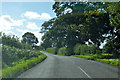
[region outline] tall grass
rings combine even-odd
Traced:
[[[88,59],[97,61],[102,62],[115,66],[120,66],[119,64],[119,62],[120,64],[119,59],[115,59],[113,55],[114,54],[100,54],[102,55],[98,54],[90,54],[88,55],[73,55],[71,56],[78,57]]]
[[[41,53],[38,52],[25,49],[18,49],[14,47],[11,47],[4,45],[2,47],[2,65],[3,63],[2,67],[5,68],[8,66],[13,66],[12,63],[15,62],[16,62],[24,58],[26,60],[30,59],[30,58],[39,56]]]
[[[44,60],[46,57],[47,56],[41,53],[42,54],[37,57],[33,57],[28,60],[17,61],[19,62],[17,63],[16,64],[16,65],[12,67],[8,67],[8,68],[2,70],[2,77],[5,78],[12,78],[16,77],[22,73],[23,72],[27,70],[37,64]]]
[[[4,45],[2,47],[2,70],[0,70],[2,73],[2,77],[5,78],[12,78],[17,76],[23,72],[27,70],[37,64],[44,60],[46,58],[46,54],[45,56],[44,54],[39,52],[40,51],[33,51],[25,49],[18,49],[14,47],[11,47]]]

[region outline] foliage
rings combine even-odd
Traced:
[[[101,53],[100,49],[97,48],[106,40],[110,40],[113,44],[112,49],[112,54],[115,54],[115,56],[119,56],[120,50],[120,42],[119,44],[120,38],[119,40],[120,34],[119,22],[120,14],[120,2],[116,3],[96,3],[88,2],[84,3],[80,2],[55,2],[54,6],[53,4],[53,9],[57,16],[58,17],[53,20],[50,20],[44,23],[43,22],[42,28],[46,31],[45,34],[42,38],[43,42],[42,45],[45,49],[49,47],[58,47],[56,48],[66,47],[66,49],[69,55],[74,55],[74,52],[77,54],[81,54],[79,53],[79,49],[76,48],[76,51],[74,51],[74,47],[75,45],[79,43],[79,44],[83,45],[86,43],[84,42],[88,42],[89,45],[93,44],[97,46],[91,47],[89,47],[89,53]],[[65,13],[65,9],[66,10],[71,8],[72,12],[69,11]],[[105,48],[109,50],[112,48],[109,46]],[[85,52],[86,50],[81,49],[81,51]],[[46,23],[47,25],[47,26],[45,25]],[[47,29],[48,26],[49,29]],[[94,50],[97,49],[96,51]],[[82,46],[84,47],[86,46]],[[46,27],[46,30],[45,29]],[[90,40],[92,41],[89,41]]]
[[[104,62],[105,63],[110,64],[114,66],[119,66],[120,67],[119,63],[120,63],[118,59],[96,59],[96,61]]]
[[[84,55],[71,55],[74,56],[83,58],[92,59],[90,60],[103,59],[115,59],[113,55],[111,54],[88,54]]]
[[[32,47],[32,49],[35,45],[36,44],[38,43],[38,39],[34,34],[30,32],[26,32],[22,37],[23,38],[23,42],[27,43],[25,44],[30,44]]]
[[[55,47],[50,47],[52,48],[47,48],[46,51],[54,54],[57,54],[57,48]]]
[[[120,37],[119,39],[120,35],[120,2],[119,2],[114,3],[116,2],[112,3],[110,6],[109,4],[108,11],[110,15],[110,19],[108,20],[110,20],[110,24],[113,28],[112,33],[111,32],[110,36],[108,36],[107,40],[108,38],[108,42],[105,47],[106,50],[109,51],[112,49],[111,53],[112,52],[116,57],[119,57],[120,55],[120,47],[119,49],[120,45]]]
[[[46,33],[45,34],[43,37],[43,43],[45,43],[45,41],[51,41],[52,42],[47,42],[46,43],[46,45],[48,45],[47,43],[49,43],[49,47],[50,46],[53,46],[58,48],[63,47],[67,47],[67,51],[68,51],[70,55],[73,54],[73,45],[74,47],[77,43],[84,44],[87,40],[90,44],[89,39],[91,39],[91,41],[99,47],[101,42],[105,41],[104,40],[104,38],[102,38],[102,35],[109,33],[107,32],[112,28],[109,25],[109,15],[107,13],[96,11],[97,12],[91,11],[88,12],[82,13],[78,13],[68,14],[58,17],[53,24],[52,28],[50,28],[50,30]]]
[[[83,12],[93,10],[102,9],[107,7],[108,3],[98,2],[99,3],[89,2],[55,2],[53,6],[53,9],[56,14],[56,16],[60,16],[65,14],[70,13]],[[67,9],[71,9],[72,11],[73,12],[68,11],[66,12]]]
[[[76,44],[74,48],[74,51],[75,55],[79,55],[88,54],[100,54],[101,53],[99,48],[97,46],[93,45],[88,45],[90,46],[86,45]]]
[[[111,54],[100,54],[102,55],[95,54],[92,54],[88,55],[71,55],[74,57],[78,57],[88,59],[102,62],[116,66],[119,66],[119,59],[115,59],[112,57],[115,57]]]
[[[33,57],[28,60],[23,60],[19,61],[14,65],[16,66],[9,67],[5,69],[2,70],[2,77],[5,78],[11,78],[16,77],[22,73],[23,72],[27,70],[37,64],[44,60],[46,57],[47,56],[41,53],[42,54],[37,57]]]
[[[9,66],[13,66],[12,63],[15,62],[20,61],[18,60],[25,58],[23,59],[27,60],[33,57],[36,57],[41,54],[33,51],[32,51],[24,49],[18,49],[14,47],[11,48],[11,47],[3,45],[2,48],[2,55],[3,69],[5,67],[4,63],[5,64]]]
[[[39,63],[46,58],[46,55],[43,54],[38,51],[32,51],[25,49],[18,49],[14,47],[10,47],[5,45],[2,45],[2,77],[5,78],[12,78],[17,76],[21,74],[19,73],[21,73],[27,70],[33,66]]]
[[[32,48],[29,44],[25,44],[22,40],[21,42],[18,37],[13,35],[13,36],[8,35],[10,36],[8,36],[3,33],[3,36],[1,32],[2,39],[2,43],[3,45],[7,45],[13,47],[15,47],[21,49],[32,49]]]
[[[63,48],[59,48],[57,54],[60,55],[68,55],[67,51],[65,47],[61,47]]]

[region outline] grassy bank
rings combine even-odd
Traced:
[[[72,55],[70,56],[76,57],[85,58],[86,59],[93,60],[105,63],[109,64],[113,66],[119,66],[120,66],[120,65],[119,65],[120,61],[119,59],[113,58],[114,57],[113,54],[87,54],[85,55]],[[63,54],[59,53],[57,55],[63,56],[67,56],[65,55],[62,53]],[[50,52],[45,51],[43,51],[51,54],[55,54]]]
[[[15,66],[11,67],[7,67],[6,69],[2,69],[2,77],[5,78],[11,78],[16,77],[22,73],[23,72],[29,69],[39,63],[43,61],[47,56],[46,55],[41,53],[42,54],[37,57],[33,57],[28,60],[24,60],[24,59],[19,61],[15,63]]]
[[[117,59],[111,58],[114,56],[111,54],[100,54],[102,55],[94,54],[91,54],[87,55],[71,55],[74,57],[78,57],[87,59],[92,60],[93,60],[106,63],[114,66],[119,66],[120,67],[119,63],[119,59]]]

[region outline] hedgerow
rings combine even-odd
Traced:
[[[14,62],[16,62],[24,58],[26,60],[27,60],[33,57],[36,57],[41,54],[42,53],[40,53],[33,51],[25,49],[18,49],[14,47],[11,47],[4,45],[2,47],[2,62],[3,66],[1,67],[5,68],[6,65],[10,66],[14,66],[11,64]]]
[[[16,62],[16,65],[12,67],[7,67],[6,69],[2,69],[2,77],[5,78],[11,78],[16,77],[22,73],[23,72],[27,70],[37,64],[44,60],[46,57],[46,55],[42,54],[37,57],[33,57],[28,60],[24,60],[24,59],[20,61],[19,60],[17,64]]]
[[[60,55],[67,55],[67,49],[64,47],[60,48],[59,47],[57,54]]]
[[[18,49],[14,47],[11,47],[4,45],[2,47],[2,70],[0,70],[1,73],[2,71],[2,77],[5,78],[11,78],[15,77],[19,75],[23,72],[29,69],[35,65],[39,63],[44,60],[47,56],[45,54],[38,52],[40,51],[36,51],[32,50],[34,51],[23,49]]]
[[[52,48],[47,48],[46,51],[54,54],[57,54],[57,48],[55,47],[50,47]]]

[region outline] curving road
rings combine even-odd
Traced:
[[[50,54],[45,52],[41,52],[47,55],[48,56],[47,59],[46,59],[41,63],[37,65],[23,73],[19,76],[17,77],[20,78],[118,78],[118,68],[105,64],[95,61],[88,60],[80,58],[65,56],[61,56]]]

